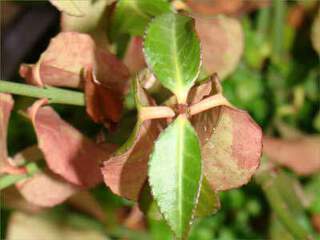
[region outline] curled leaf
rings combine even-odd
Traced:
[[[70,87],[77,88],[82,86],[81,73],[83,67],[94,63],[94,54],[95,44],[89,35],[72,32],[64,32],[66,33],[61,33],[51,40],[49,45],[45,52],[43,52],[38,62],[34,65],[21,65],[20,72],[21,76],[26,78],[27,82],[34,85],[42,86],[46,85]]]
[[[196,18],[195,24],[197,33],[198,33],[200,39],[202,50],[203,61],[203,65],[205,72],[209,75],[214,73],[218,73],[221,78],[224,78],[234,71],[237,66],[241,56],[243,52],[244,44],[244,40],[242,28],[240,23],[237,19],[229,17],[223,16],[218,16],[218,17],[207,19],[209,18]]]
[[[320,171],[320,136],[306,137],[305,136],[297,139],[279,139],[268,137],[264,137],[263,142],[264,145],[263,150],[266,155],[270,158],[270,160],[289,168],[295,172],[300,175],[309,175]]]
[[[151,120],[143,121],[139,118],[133,132],[125,144],[119,149],[117,153],[108,160],[104,162],[102,169],[101,169],[104,176],[104,180],[106,184],[113,192],[126,198],[135,200],[138,199],[139,193],[147,177],[147,164],[154,142],[162,128],[161,124],[155,120]],[[143,106],[148,106],[153,104],[152,100],[147,96],[137,80],[135,88],[136,102],[138,109]]]
[[[7,131],[10,114],[12,110],[14,103],[14,101],[12,97],[8,94],[0,93],[0,172],[2,172],[3,168],[8,165],[7,140]]]
[[[34,126],[38,140],[39,147],[42,151],[49,168],[53,172],[61,176],[69,182],[82,187],[91,187],[101,182],[102,178],[99,167],[99,163],[108,158],[108,153],[107,153],[92,141],[84,136],[77,130],[60,118],[58,114],[50,107],[47,106],[43,107],[47,100],[38,100],[28,110],[28,114]]]

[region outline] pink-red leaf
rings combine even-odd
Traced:
[[[263,142],[264,147],[263,148],[264,153],[270,158],[270,160],[284,166],[289,168],[295,172],[300,175],[309,175],[320,171],[320,136],[305,136],[297,139],[279,139],[268,137],[264,137]]]
[[[131,41],[130,41],[128,46],[123,60],[126,66],[128,67],[131,74],[137,73],[139,71],[143,69],[146,65],[143,53],[143,39],[140,37],[132,37]]]
[[[202,49],[203,63],[204,68],[207,74],[210,75],[217,72],[221,78],[224,78],[235,70],[236,66],[237,66],[243,51],[244,46],[243,33],[241,25],[239,21],[233,18],[222,16],[212,18],[196,18],[195,24],[198,35],[200,39]]]
[[[47,102],[44,100],[38,100],[33,106],[28,109],[28,113],[33,123],[38,140],[39,147],[44,154],[47,163],[50,170],[59,175],[71,183],[80,186],[87,187],[91,187],[101,182],[102,176],[99,167],[99,163],[107,158],[108,154],[96,144],[84,136],[77,130],[60,118],[58,114],[49,106],[41,107]]]
[[[147,163],[155,141],[162,128],[161,124],[156,120],[149,120],[142,122],[139,118],[132,135],[121,149],[112,157],[107,161],[105,161],[103,166],[102,171],[106,185],[110,187],[113,192],[129,199],[137,200],[140,192],[147,177]],[[153,104],[152,100],[148,97],[137,81],[136,92],[136,102],[138,106],[147,106]]]
[[[0,93],[0,172],[2,172],[5,167],[9,165],[8,163],[7,142],[7,131],[10,114],[12,110],[14,103],[14,101],[12,97],[8,94]]]

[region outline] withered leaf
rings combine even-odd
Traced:
[[[53,172],[61,176],[69,182],[82,187],[90,187],[94,186],[102,181],[102,176],[99,167],[99,163],[107,158],[109,154],[92,141],[84,136],[76,129],[60,118],[58,114],[49,106],[43,106],[46,102],[46,100],[38,100],[28,110],[28,114],[34,126],[38,140],[38,144],[44,155],[49,168]]]
[[[295,172],[300,175],[309,175],[320,171],[320,136],[304,136],[296,139],[280,139],[269,137],[264,137],[263,142],[264,147],[263,148],[264,153],[270,158],[270,160],[286,167],[287,167]]]
[[[101,170],[104,176],[104,180],[107,186],[115,193],[129,199],[137,200],[140,192],[147,177],[147,163],[155,141],[162,128],[161,124],[156,120],[149,120],[142,122],[139,118],[133,132],[126,143],[119,149],[115,155],[105,162]],[[136,102],[137,106],[146,106],[153,105],[152,101],[140,86],[138,79],[135,86]]]

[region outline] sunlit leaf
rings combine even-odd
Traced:
[[[79,16],[77,17],[84,16],[86,13],[86,7],[88,1],[89,3],[89,0],[67,0],[69,1],[61,0],[50,0],[50,2],[60,10],[70,15],[75,16]]]
[[[179,103],[185,103],[189,89],[191,88],[199,73],[200,63],[200,46],[199,41],[194,31],[193,20],[189,17],[173,14],[165,14],[155,18],[147,29],[144,44],[144,51],[147,63],[154,73],[157,78],[162,84],[176,95]]]
[[[319,55],[320,55],[320,10],[318,10],[318,13],[313,23],[312,28],[311,38],[314,49],[316,50]]]
[[[38,140],[39,147],[43,153],[46,161],[50,170],[59,175],[69,182],[79,186],[88,187],[94,186],[102,181],[102,176],[99,167],[100,162],[108,158],[109,153],[106,152],[96,144],[84,136],[77,130],[60,118],[60,117],[52,108],[47,106],[43,107],[46,101],[44,100],[38,100],[33,106],[28,109],[28,114],[33,124]]]
[[[161,124],[156,120],[152,120],[142,121],[139,117],[135,127],[135,128],[126,143],[118,150],[116,154],[103,163],[102,171],[106,185],[110,187],[113,192],[129,199],[137,199],[147,177],[147,164],[154,142],[162,129]],[[136,104],[138,107],[138,112],[140,107],[145,106],[153,105],[152,101],[141,87],[138,79],[135,84],[135,92]]]
[[[151,1],[147,0],[119,0],[117,3],[112,22],[112,28],[114,32],[112,35],[114,35],[119,32],[122,33],[129,33],[133,35],[138,35],[142,36],[144,32],[145,28],[152,17],[171,11],[171,6],[167,0],[155,0]]]
[[[184,115],[180,115],[175,121],[168,126],[158,139],[155,144],[154,150],[150,158],[148,175],[152,193],[160,209],[160,211],[175,234],[179,238],[184,237],[188,232],[193,215],[193,211],[195,207],[200,186],[201,168],[201,158],[199,141],[195,132],[190,123]]]

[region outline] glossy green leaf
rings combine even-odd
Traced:
[[[156,17],[147,30],[145,38],[144,46],[146,61],[158,79],[162,84],[176,95],[179,103],[185,103],[189,89],[190,89],[199,74],[200,62],[200,44],[195,32],[194,31],[194,24],[192,19],[188,17],[170,13]]]
[[[171,11],[171,6],[167,0],[119,0],[116,7],[112,22],[113,26],[112,33],[112,38],[118,33],[129,33],[133,35],[138,35],[142,36],[144,32],[145,28],[151,19],[153,17]]]
[[[154,151],[149,162],[149,181],[151,188],[152,194],[158,205],[160,210],[168,224],[175,234],[177,238],[182,238],[186,236],[193,216],[193,211],[195,207],[200,186],[201,170],[201,162],[200,145],[195,131],[188,120],[184,115],[180,115],[160,136],[155,144]]]

